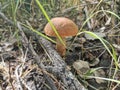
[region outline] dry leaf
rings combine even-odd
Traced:
[[[89,63],[85,61],[80,60],[78,61],[77,61],[73,63],[73,67],[77,72],[81,77],[83,74],[84,74],[90,69],[89,64]]]

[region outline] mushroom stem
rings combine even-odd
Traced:
[[[56,45],[56,49],[59,53],[61,56],[65,56],[66,50],[66,42],[65,38],[62,38],[63,41],[65,45],[64,46],[58,38],[56,38],[56,43],[57,41]]]

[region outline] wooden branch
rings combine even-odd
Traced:
[[[85,90],[84,85],[83,87],[80,83],[70,71],[66,69],[66,65],[64,61],[61,57],[57,52],[55,49],[54,51],[54,49],[49,41],[42,37],[40,37],[39,40],[40,44],[42,44],[48,53],[50,58],[53,62],[54,66],[53,64],[53,67],[49,68],[51,67],[47,68],[47,70],[55,75],[61,79],[65,85],[67,89],[68,90]]]
[[[29,50],[32,55],[34,56],[37,63],[39,67],[45,70],[44,67],[45,67],[41,62],[40,64],[40,59],[39,55],[35,52],[32,45],[28,40],[24,32],[23,33],[23,29],[19,22],[17,22],[17,26],[23,39],[22,39],[24,47],[28,47]],[[51,89],[56,90],[57,90],[57,88],[54,83],[52,79],[45,73],[43,71],[44,78],[46,79],[47,83]]]

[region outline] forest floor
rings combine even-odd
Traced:
[[[75,22],[79,29],[79,31],[77,35],[73,37],[66,38],[67,47],[66,48],[66,55],[63,57],[61,57],[55,48],[55,44],[54,42],[56,39],[52,37],[48,37],[53,40],[48,40],[44,32],[44,27],[48,22],[45,16],[45,13],[39,8],[38,0],[1,0],[0,3],[0,90],[120,90],[120,69],[119,59],[120,45],[120,37],[119,39],[120,31],[120,27],[119,23],[120,17],[120,4],[119,0],[39,0],[41,4],[45,10],[50,19],[56,17],[65,17],[70,19]]]

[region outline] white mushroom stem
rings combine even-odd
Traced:
[[[62,39],[64,43],[64,46],[58,38],[56,38],[56,43],[57,41],[56,45],[56,49],[61,56],[65,56],[66,50],[66,42],[65,38],[62,38]]]

